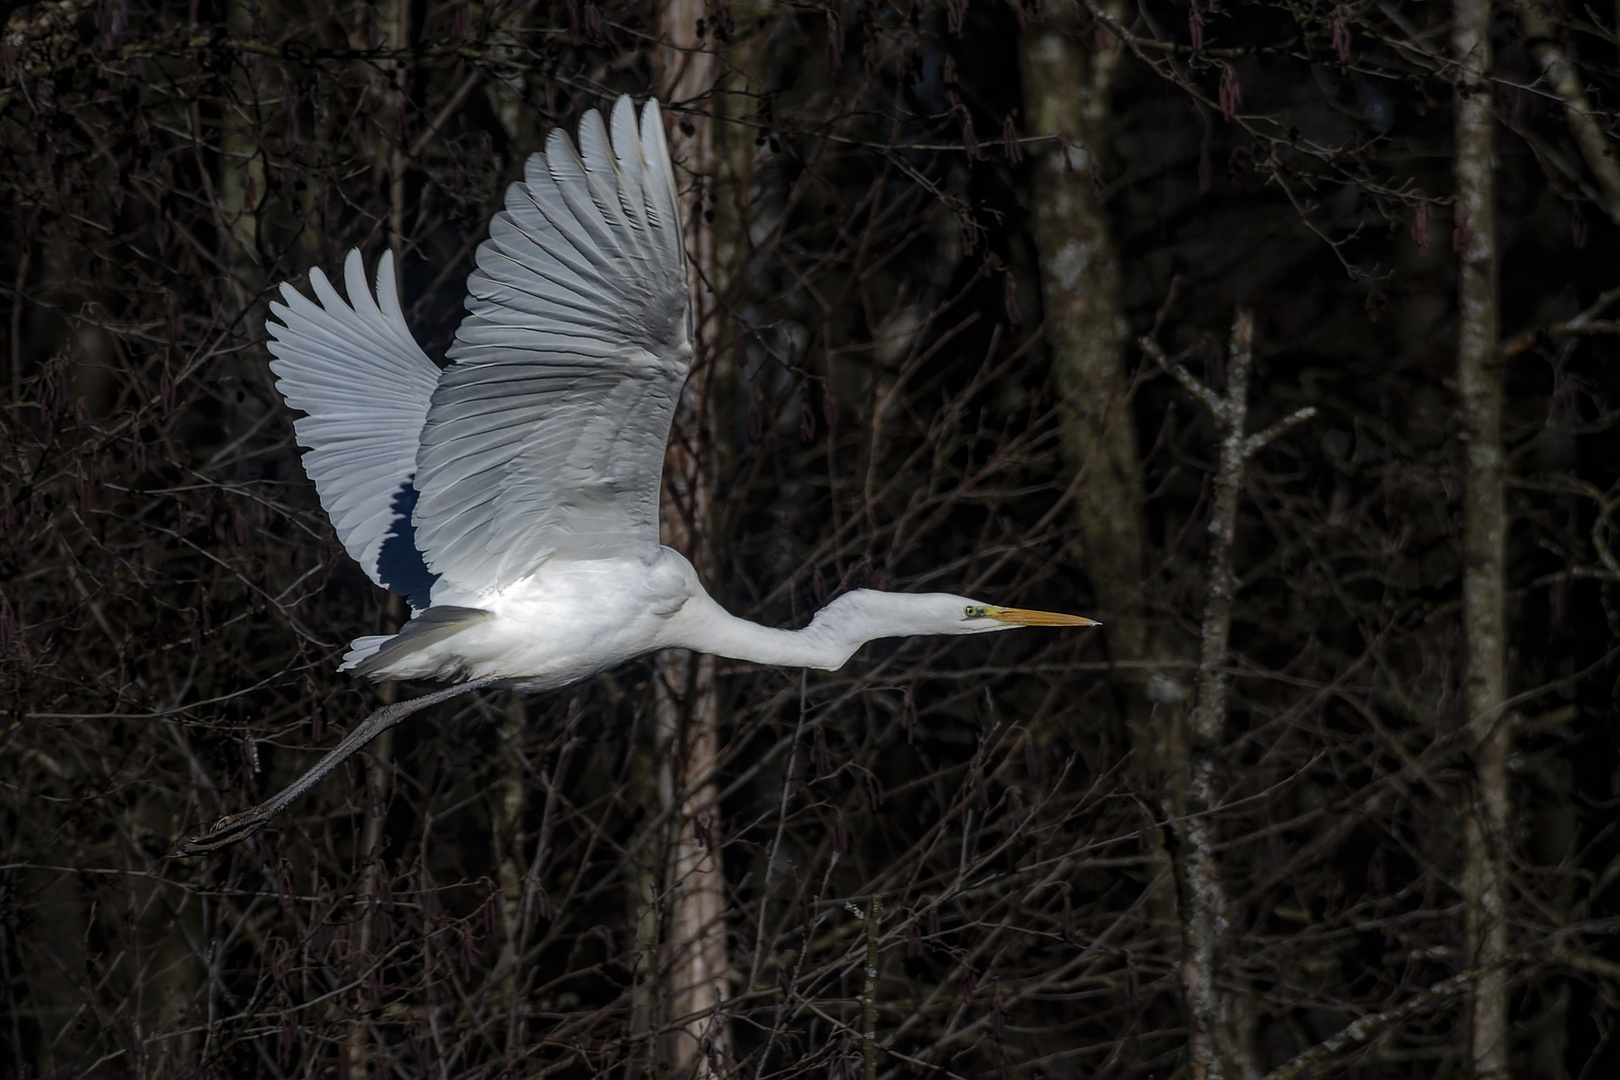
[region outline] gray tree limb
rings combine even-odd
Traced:
[[[1499,705],[1506,699],[1504,662],[1505,640],[1504,581],[1506,530],[1501,432],[1502,388],[1498,363],[1498,258],[1495,241],[1490,25],[1491,0],[1456,0],[1451,39],[1459,70],[1455,91],[1455,163],[1457,228],[1461,231],[1458,284],[1458,414],[1464,442],[1463,613],[1467,661],[1464,694],[1474,766],[1474,793],[1465,821],[1465,855],[1462,882],[1473,963],[1481,972],[1473,987],[1471,1053],[1474,1076],[1482,1080],[1501,1080],[1510,1074],[1507,981],[1507,920],[1505,859],[1509,819],[1507,764],[1511,727]]]

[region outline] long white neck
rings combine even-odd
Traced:
[[[800,630],[773,629],[731,615],[703,592],[697,592],[671,620],[668,645],[761,664],[838,670],[863,643],[880,638],[945,632],[936,628],[938,603],[937,595],[893,593],[862,589],[841,596],[816,613],[810,625]]]

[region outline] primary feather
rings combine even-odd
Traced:
[[[416,495],[413,483],[421,432],[441,373],[412,338],[399,304],[392,258],[385,254],[378,267],[376,300],[366,286],[360,252],[351,250],[345,262],[345,282],[351,303],[345,302],[318,268],[308,275],[321,304],[315,304],[287,283],[280,288],[285,304],[272,303],[268,345],[279,388],[289,405],[307,414],[294,422],[298,440],[308,446],[303,462],[343,546],[376,583],[407,596],[415,609],[427,607],[433,578],[410,536]]]
[[[347,303],[317,268],[309,274],[318,305],[287,284],[268,324],[274,372],[288,404],[307,413],[294,424],[306,465],[343,545],[377,583],[408,595],[415,610],[449,602],[475,605],[560,553],[614,554],[656,548],[659,483],[671,419],[692,360],[686,263],[673,173],[656,102],[643,107],[639,123],[626,96],[613,110],[612,137],[594,109],[581,120],[579,151],[559,129],[526,164],[524,180],[511,185],[468,282],[467,314],[442,373],[413,341],[398,302],[393,260],[386,254],[378,266],[376,295],[366,288],[359,252],[346,257]],[[376,651],[369,637],[356,643],[359,654]]]
[[[512,185],[469,279],[468,308],[422,430],[415,521],[427,565],[468,601],[521,577],[557,552],[618,553],[657,544],[658,496],[668,429],[693,356],[687,331],[688,283],[672,172],[656,104],[644,107],[638,133],[631,102],[621,97],[613,113],[613,145],[594,110],[581,119],[579,152],[562,131],[552,131],[545,153],[530,158],[523,182]]]

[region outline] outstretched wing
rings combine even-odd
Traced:
[[[414,608],[426,607],[434,579],[413,540],[412,514],[417,498],[413,480],[420,436],[440,372],[411,336],[398,301],[392,256],[385,253],[378,267],[376,299],[366,286],[361,253],[351,250],[345,262],[346,303],[319,269],[309,271],[318,305],[288,284],[280,286],[285,304],[272,303],[267,327],[277,385],[290,406],[307,414],[294,422],[299,443],[309,448],[302,459],[343,545],[376,583],[409,597]]]
[[[469,277],[468,310],[431,404],[417,457],[416,537],[430,570],[470,597],[516,580],[556,552],[608,556],[657,544],[659,490],[669,426],[692,359],[689,288],[674,179],[657,104],[649,100],[638,121],[628,96],[613,109],[611,142],[600,116],[592,110],[580,122],[578,151],[564,132],[553,130],[544,153],[530,157],[523,182],[514,183],[477,256],[478,269]]]

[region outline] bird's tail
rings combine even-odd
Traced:
[[[364,636],[354,639],[338,670],[347,671],[354,669],[363,662],[377,653],[380,648],[391,639],[392,635],[379,635],[375,636]]]
[[[445,667],[446,656],[430,651],[431,647],[474,625],[492,617],[488,610],[439,604],[422,611],[409,621],[398,634],[387,636],[364,636],[354,640],[340,667],[340,671],[354,670],[361,676],[377,681],[396,678],[445,678],[458,674],[455,663]]]

